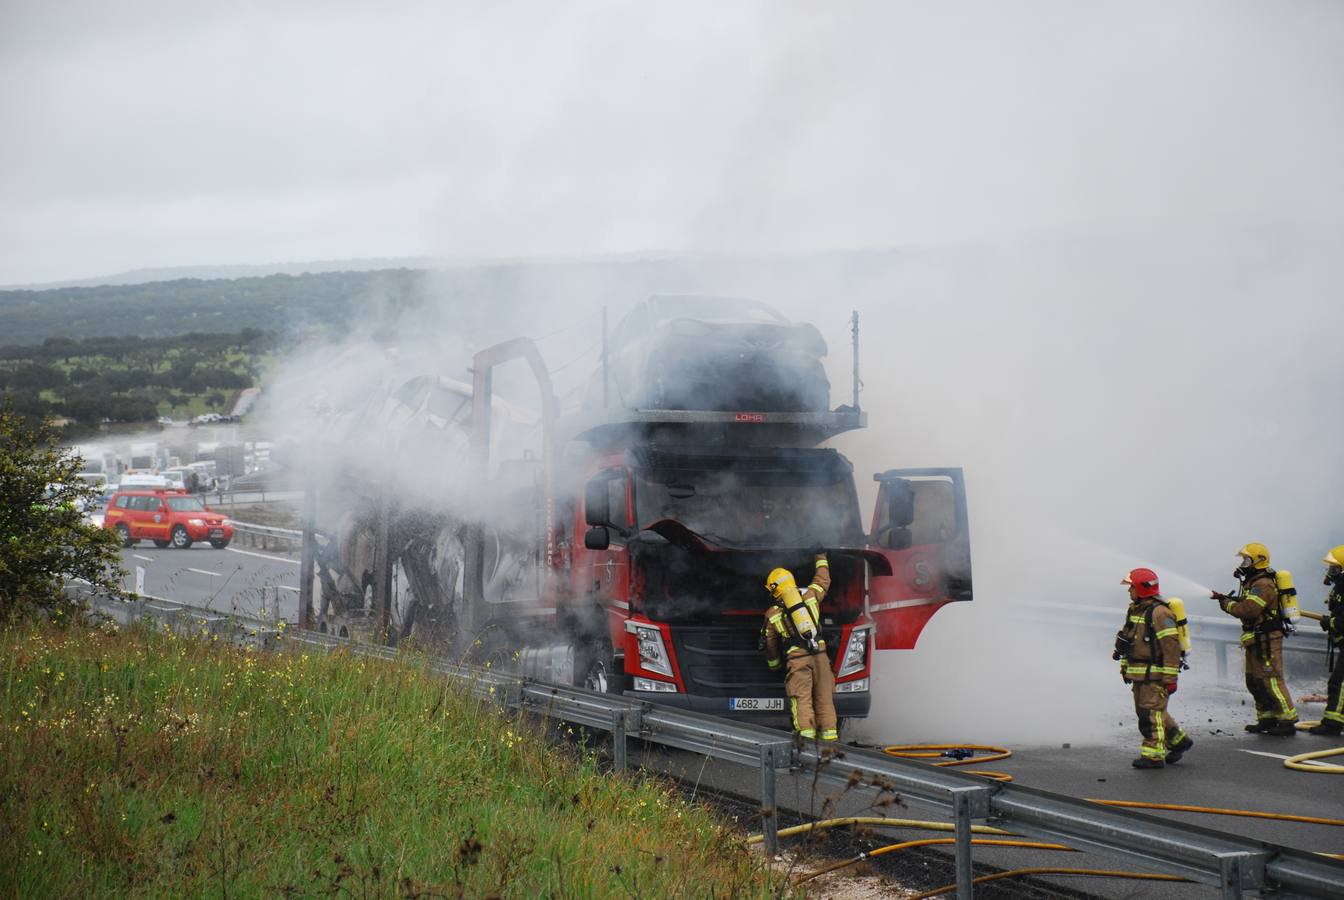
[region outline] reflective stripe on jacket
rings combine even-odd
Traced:
[[[1157,598],[1141,598],[1129,604],[1127,618],[1121,634],[1133,641],[1128,655],[1122,662],[1122,672],[1126,680],[1132,682],[1172,682],[1177,680],[1180,669],[1181,650],[1175,616],[1167,605]],[[1149,641],[1149,624],[1151,620],[1153,632]]]
[[[1279,623],[1278,591],[1273,569],[1259,570],[1243,583],[1234,599],[1222,603],[1224,611],[1240,620],[1242,624],[1241,642],[1244,647],[1254,641],[1258,633],[1262,633],[1266,625]]]

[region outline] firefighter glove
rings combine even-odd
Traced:
[[[1164,686],[1167,694],[1171,695],[1177,692],[1177,682],[1173,681],[1165,684]]]
[[[1331,629],[1331,616],[1322,616],[1319,622],[1320,627],[1325,631],[1329,632]]]

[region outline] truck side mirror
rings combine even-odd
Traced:
[[[603,478],[599,478],[588,482],[585,487],[584,499],[585,517],[586,524],[593,526],[609,525],[611,520],[609,499],[608,480]],[[605,549],[605,547],[588,549]]]
[[[589,528],[585,533],[584,540],[585,548],[591,550],[605,550],[609,548],[610,544],[610,536],[608,528],[600,525]]]
[[[888,525],[893,528],[909,526],[915,519],[915,491],[908,481],[900,479],[887,483]]]

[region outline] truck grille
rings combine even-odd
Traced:
[[[757,649],[760,621],[748,619],[740,623],[708,625],[672,625],[673,648],[688,693],[701,696],[732,696],[771,697],[784,695],[782,670],[773,671],[767,666],[764,653]],[[827,627],[823,632],[832,661],[840,636],[840,627]]]

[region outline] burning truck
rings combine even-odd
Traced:
[[[305,541],[305,572],[316,570],[320,603],[312,606],[312,578],[305,578],[300,617],[324,629],[394,642],[448,643],[458,651],[515,665],[528,674],[675,706],[774,724],[786,721],[784,685],[757,650],[769,570],[788,566],[806,584],[818,547],[831,553],[832,587],[822,607],[824,636],[836,678],[836,708],[841,719],[868,715],[874,651],[913,648],[928,619],[944,604],[972,599],[967,505],[961,469],[892,469],[877,474],[877,507],[867,515],[860,509],[853,465],[824,442],[868,423],[858,404],[858,316],[853,319],[855,396],[853,404],[827,410],[815,383],[798,388],[797,371],[821,371],[788,353],[825,355],[818,333],[777,321],[757,322],[719,363],[730,380],[755,371],[758,380],[694,409],[695,398],[661,383],[674,369],[665,362],[626,381],[646,406],[632,407],[593,401],[594,384],[580,412],[561,417],[546,366],[530,340],[508,341],[475,354],[472,385],[438,379],[398,388],[399,401],[374,401],[356,426],[364,431],[403,416],[398,438],[437,446],[442,469],[456,475],[451,503],[395,509],[371,478],[334,508],[317,497]],[[496,398],[492,380],[499,365],[527,363],[540,393],[540,415],[530,418]],[[788,400],[769,402],[771,372],[789,375]],[[676,360],[713,384],[715,359]],[[724,323],[674,320],[670,333],[683,336]],[[425,428],[430,394],[447,414]],[[734,396],[756,400],[751,408],[728,408]],[[790,332],[806,339],[782,353]],[[530,436],[539,449],[518,455]]]

